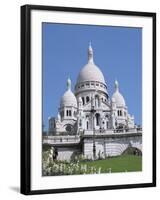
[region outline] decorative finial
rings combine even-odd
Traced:
[[[119,85],[117,80],[115,80],[115,91],[119,91]]]
[[[71,79],[69,77],[67,80],[67,90],[71,90]]]
[[[93,50],[91,45],[91,41],[89,42],[88,55],[88,62],[93,62]]]

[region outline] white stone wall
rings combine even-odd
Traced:
[[[77,155],[81,153],[80,150],[80,149],[72,147],[59,147],[58,150],[58,155],[57,159],[60,160],[65,160],[69,161],[72,157],[73,155],[73,158],[76,154]]]
[[[95,135],[95,138],[93,138],[93,135],[89,134],[87,135],[86,133],[83,137],[83,139],[80,143],[80,137],[78,136],[63,136],[62,140],[60,136],[48,136],[50,137],[45,136],[43,139],[43,143],[46,144],[56,147],[58,151],[58,155],[57,159],[60,160],[69,160],[76,155],[81,154],[83,154],[86,158],[91,159],[93,159],[93,144],[95,144],[96,154],[96,158],[100,158],[98,157],[105,158],[111,156],[116,156],[120,155],[129,147],[135,147],[140,150],[142,151],[142,135],[138,133],[134,133],[118,134],[116,135],[112,133],[111,135],[105,134],[107,135]]]
[[[142,137],[140,136],[133,136],[131,137],[126,135],[125,137],[117,137],[111,138],[113,137],[107,138],[96,138],[95,141],[96,151],[96,155],[97,157],[101,156],[103,158],[110,156],[115,156],[120,155],[131,145],[132,147],[136,147],[138,149],[142,151]],[[84,155],[88,158],[93,158],[93,138],[86,138],[85,140],[84,138],[83,151]]]

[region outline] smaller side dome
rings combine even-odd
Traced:
[[[125,102],[124,98],[120,92],[119,91],[119,85],[117,79],[115,82],[115,91],[112,97],[112,102],[115,102],[117,106],[125,106]]]
[[[75,96],[71,90],[71,81],[68,77],[67,84],[67,90],[64,94],[61,99],[60,106],[62,107],[66,106],[70,106],[77,107],[77,101]]]

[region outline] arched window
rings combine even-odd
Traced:
[[[118,110],[118,116],[122,116],[122,111],[120,110]]]
[[[85,100],[83,96],[82,98],[83,106],[85,104]]]
[[[82,125],[82,120],[80,119],[79,124],[80,128]]]
[[[108,115],[105,116],[108,120],[109,116]]]
[[[109,122],[107,120],[106,124],[107,130],[109,126]]]
[[[89,100],[89,96],[86,97],[86,101],[88,104]]]
[[[97,112],[95,116],[96,118],[96,126],[99,126],[100,124],[100,114],[98,113]]]
[[[99,96],[97,94],[95,97],[95,106],[98,107],[100,106]]]
[[[89,126],[89,122],[87,120],[86,124],[86,128],[88,131]]]
[[[71,116],[71,110],[69,110],[69,116]]]
[[[120,110],[119,113],[120,116],[122,116],[122,110]]]

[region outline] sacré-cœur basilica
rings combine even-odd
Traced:
[[[95,64],[93,50],[90,43],[88,50],[88,62],[81,70],[78,76],[74,92],[74,94],[71,89],[71,81],[68,77],[67,84],[67,89],[61,99],[57,117],[49,117],[49,127],[46,135],[43,135],[43,144],[55,147],[58,153],[57,159],[64,160],[68,160],[72,158],[76,155],[83,154],[83,156],[89,159],[103,158],[120,155],[128,148],[132,147],[142,153],[142,129],[136,126],[134,120],[134,116],[129,114],[127,106],[124,98],[120,91],[120,87],[118,81],[115,81],[114,90],[115,90],[111,98],[109,96],[106,82],[100,68]]]

